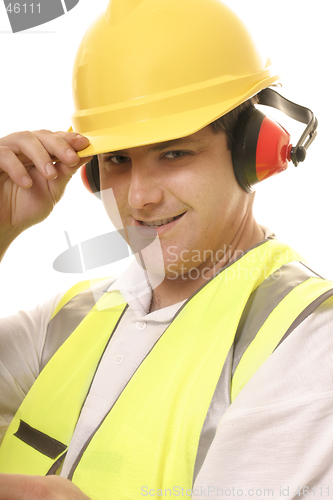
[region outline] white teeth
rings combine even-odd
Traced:
[[[150,222],[143,222],[142,220],[142,224],[151,227],[157,227],[168,223],[173,221],[174,220],[180,216],[176,216],[176,217],[169,218],[161,220],[158,220]]]

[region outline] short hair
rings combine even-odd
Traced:
[[[227,145],[229,150],[231,150],[235,142],[234,135],[234,131],[239,117],[242,112],[251,106],[259,103],[259,99],[257,94],[226,114],[216,120],[210,124],[212,127],[215,133],[224,132],[227,136]]]

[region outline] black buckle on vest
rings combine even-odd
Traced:
[[[15,436],[28,445],[32,447],[41,453],[52,459],[56,458],[67,449],[67,445],[66,445],[42,432],[32,427],[24,421],[20,420],[19,430],[13,435]]]

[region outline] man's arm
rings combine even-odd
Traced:
[[[50,213],[63,194],[66,186],[72,176],[82,164],[86,163],[90,158],[80,159],[76,152],[87,147],[89,143],[88,139],[75,133],[63,132],[54,133],[44,130],[33,132],[23,132],[11,134],[0,140],[0,261],[10,245],[18,235],[26,229],[44,220]],[[86,500],[89,498],[68,480],[55,476],[30,476],[11,474],[0,474],[0,499],[5,500],[36,500],[40,499],[59,500]],[[20,351],[22,344],[13,346]],[[55,159],[61,160],[54,165]],[[24,259],[24,251],[21,258]]]
[[[10,245],[21,232],[45,219],[62,196],[66,186],[72,176],[82,164],[86,163],[92,157],[80,159],[76,152],[88,146],[89,142],[87,138],[72,132],[59,132],[55,133],[45,130],[31,132],[22,132],[14,133],[0,139],[0,261]],[[55,158],[61,160],[54,165]]]

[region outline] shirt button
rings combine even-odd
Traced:
[[[121,355],[116,355],[114,358],[114,363],[117,364],[121,364],[123,361],[124,357]]]
[[[137,321],[136,324],[136,328],[139,330],[143,330],[145,329],[147,325],[145,321]]]

